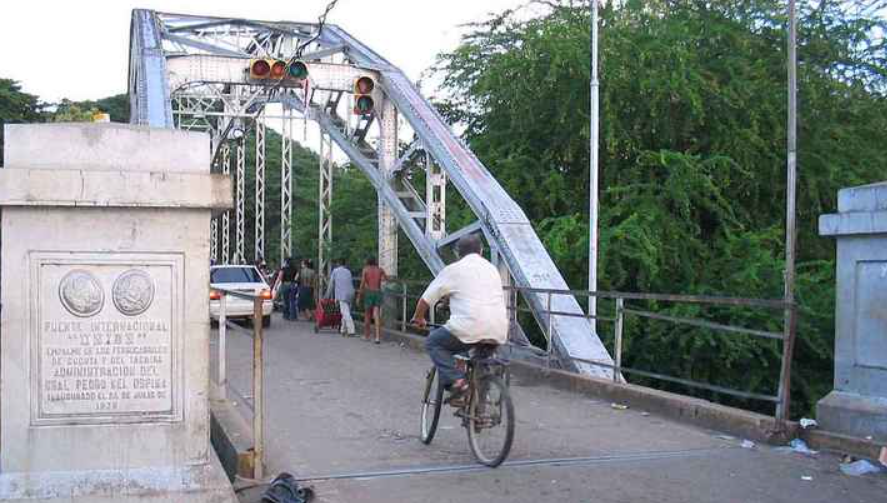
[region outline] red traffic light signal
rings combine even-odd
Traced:
[[[262,59],[255,60],[251,60],[249,68],[250,78],[253,79],[267,79],[271,73],[272,67],[268,60]]]
[[[372,94],[375,89],[375,82],[370,76],[363,76],[356,79],[354,86],[354,91],[355,99],[354,114],[359,115],[370,115],[374,110],[375,102]]]

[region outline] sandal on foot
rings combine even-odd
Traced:
[[[461,384],[453,383],[449,389],[449,395],[444,401],[454,407],[461,407],[465,405],[465,400],[467,397],[469,387],[467,382],[463,380]]]

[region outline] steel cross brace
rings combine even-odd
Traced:
[[[388,184],[373,162],[355,145],[348,138],[341,127],[322,108],[314,106],[310,109],[310,114],[337,145],[368,178],[373,186],[394,214],[401,228],[416,248],[423,261],[435,275],[444,268],[445,264],[439,255],[434,242],[426,237],[423,230],[415,222],[392,187]],[[281,99],[289,100],[292,107],[304,111],[303,103],[294,97],[288,96]]]

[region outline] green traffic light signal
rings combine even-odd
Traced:
[[[289,69],[289,73],[290,77],[297,79],[304,79],[308,77],[309,73],[307,66],[304,62],[299,61],[295,61],[290,65]]]

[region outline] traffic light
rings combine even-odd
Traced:
[[[271,73],[271,63],[269,60],[261,59],[251,60],[249,68],[250,78],[260,80],[268,79]]]
[[[375,104],[372,94],[375,88],[375,82],[370,76],[363,76],[356,79],[354,86],[354,96],[355,94],[354,114],[359,115],[368,115],[373,112]]]
[[[308,66],[303,61],[295,61],[287,67],[287,60],[269,59],[255,59],[250,61],[249,72],[250,79],[255,80],[281,80],[285,83],[299,84],[307,78],[309,74]]]
[[[289,77],[295,79],[299,80],[303,80],[307,78],[309,74],[309,71],[307,66],[304,62],[300,61],[294,61],[289,67]]]
[[[270,78],[276,80],[280,80],[286,76],[287,68],[286,61],[276,60],[271,65]]]

